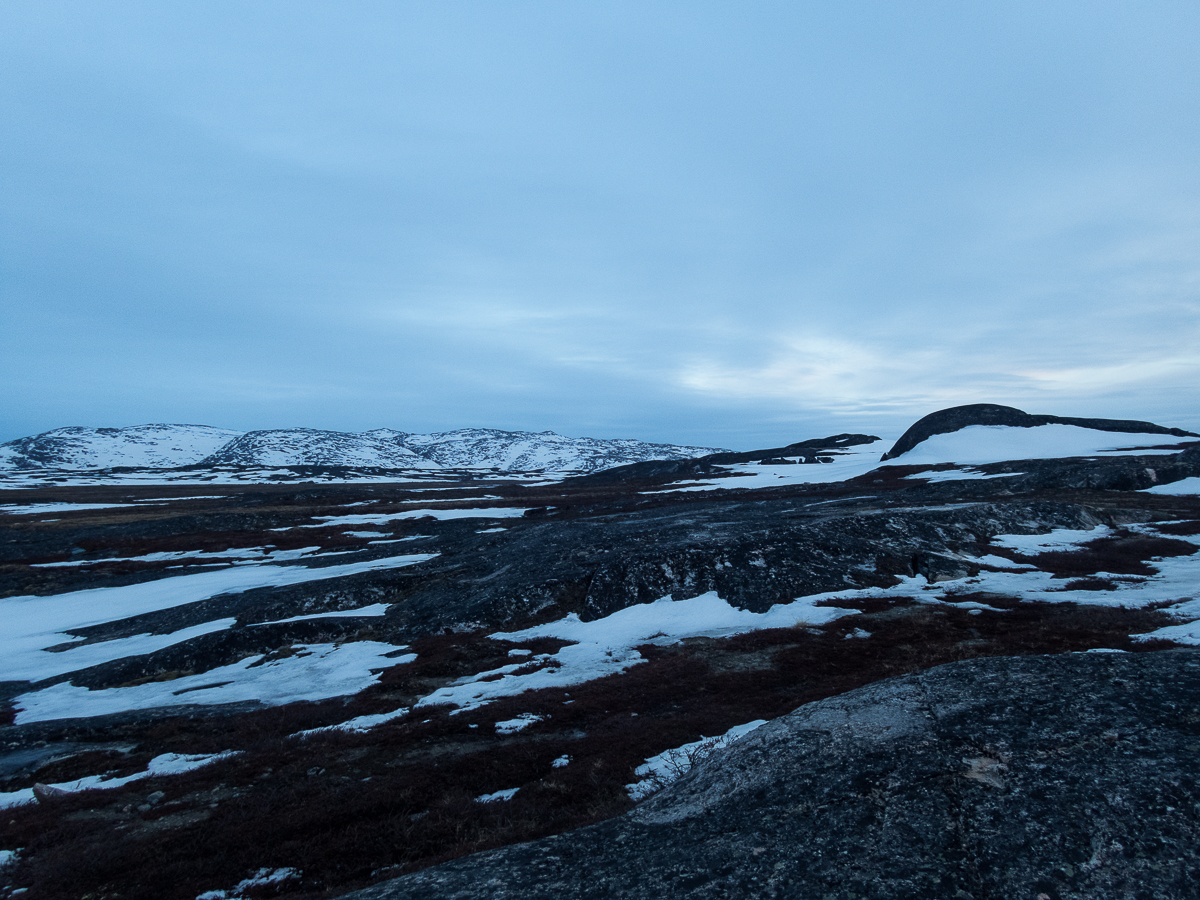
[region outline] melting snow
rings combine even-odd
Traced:
[[[315,619],[346,617],[377,617],[385,615],[391,604],[378,603],[354,609],[341,610],[300,615],[282,619],[259,623],[252,623],[256,625],[275,625]]]
[[[299,879],[301,874],[300,870],[292,868],[279,868],[272,870],[268,868],[261,868],[255,875],[240,882],[230,891],[220,890],[207,891],[197,896],[195,900],[242,900],[244,894],[249,888],[264,887],[280,884],[285,881]],[[262,896],[257,891],[254,896]]]
[[[189,638],[232,625],[230,618],[195,626],[167,635],[143,635],[76,646],[50,653],[45,648],[77,640],[69,635],[86,627],[198,602],[221,594],[342,577],[363,572],[408,566],[434,558],[438,554],[415,554],[315,568],[300,566],[245,566],[158,579],[144,583],[114,587],[88,589],[49,596],[22,596],[0,599],[0,619],[5,625],[0,637],[0,680],[40,680],[137,653],[151,652]]]
[[[675,602],[668,595],[652,603],[628,607],[599,620],[584,623],[574,613],[559,621],[515,632],[491,634],[494,639],[521,642],[543,637],[554,637],[575,642],[552,654],[541,654],[529,660],[464,678],[423,698],[417,706],[448,704],[463,710],[476,708],[499,697],[510,696],[532,689],[569,686],[620,672],[645,660],[635,647],[645,643],[668,644],[693,636],[726,636],[766,628],[822,624],[858,611],[813,605],[817,602],[863,593],[842,591],[805,597],[788,604],[778,604],[761,614],[735,608],[713,592]],[[543,666],[531,672],[516,673],[538,662]]]
[[[378,714],[360,716],[335,725],[301,731],[290,736],[295,737],[306,737],[311,735],[338,731],[350,733],[362,733],[387,722],[401,718],[410,711],[410,707],[403,707],[390,712]]]
[[[137,503],[76,503],[64,502],[57,503],[6,504],[0,507],[0,513],[16,515],[46,514],[98,509],[105,509],[137,506]]]
[[[352,695],[376,682],[381,670],[416,659],[416,654],[388,657],[403,648],[370,640],[337,644],[296,645],[293,655],[272,659],[270,655],[257,656],[201,673],[169,681],[91,691],[65,682],[17,697],[14,702],[17,710],[16,724],[67,718],[81,718],[136,710],[191,704],[211,705],[244,701],[255,701],[271,705]]]
[[[466,509],[417,509],[397,513],[365,514],[338,516],[323,516],[315,517],[320,523],[301,526],[310,528],[325,527],[333,525],[356,525],[379,524],[397,520],[431,517],[440,520],[446,520],[462,518],[513,518],[523,516],[527,509],[523,508],[500,507],[496,508]]]
[[[514,734],[537,722],[542,721],[545,717],[525,712],[512,719],[498,722],[495,725],[495,729],[498,734],[505,735]]]
[[[1143,490],[1143,492],[1165,495],[1195,495],[1200,494],[1200,477],[1193,476],[1167,484],[1157,485]]]
[[[149,762],[146,771],[122,777],[106,778],[102,776],[89,776],[72,781],[46,786],[58,791],[75,792],[87,790],[100,790],[116,788],[132,782],[150,777],[158,777],[189,772],[236,754],[232,750],[221,753],[205,755],[188,755],[169,753],[156,757]],[[0,793],[0,809],[34,802],[35,798],[32,787],[14,792]]]
[[[732,728],[722,735],[711,738],[705,738],[667,750],[651,758],[634,770],[639,779],[636,783],[626,785],[627,792],[632,800],[639,801],[679,779],[693,767],[718,750],[724,748],[762,725],[767,724],[767,720],[755,720]]]
[[[475,802],[487,803],[504,801],[508,801],[518,792],[519,788],[510,788],[479,796],[475,798]]]

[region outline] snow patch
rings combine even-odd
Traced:
[[[519,715],[512,719],[498,722],[495,725],[496,733],[502,735],[507,735],[516,733],[537,722],[544,720],[545,717],[534,714],[527,713]]]
[[[391,712],[360,716],[335,725],[316,728],[294,733],[291,737],[306,737],[317,734],[339,731],[349,733],[363,733],[388,722],[401,718],[410,711],[410,707],[403,707]],[[412,657],[405,661],[411,661]]]
[[[791,603],[777,604],[761,615],[733,607],[714,592],[675,602],[668,595],[654,602],[625,608],[597,621],[583,622],[573,613],[560,620],[520,631],[495,633],[491,638],[519,643],[543,637],[553,637],[573,642],[553,654],[536,655],[530,660],[470,676],[438,690],[419,701],[417,707],[447,704],[462,710],[474,709],[500,697],[512,696],[533,689],[570,686],[620,672],[646,660],[635,648],[643,644],[668,644],[696,636],[729,636],[759,629],[824,624],[843,616],[855,614],[857,610],[815,606],[819,602],[850,595],[861,596],[863,591],[840,591],[800,598]],[[540,663],[540,667],[529,672],[530,666]]]
[[[1185,495],[1200,495],[1200,477],[1192,476],[1172,483],[1157,485],[1144,489],[1143,492],[1164,495],[1180,496]]]
[[[884,465],[932,465],[942,463],[973,465],[1028,459],[1050,459],[1095,456],[1148,455],[1172,455],[1179,450],[1152,450],[1143,448],[1180,442],[1179,438],[1161,434],[1125,433],[1106,432],[1074,425],[1047,424],[1033,427],[990,425],[968,426],[951,433],[933,435]]]
[[[256,874],[240,882],[230,890],[213,890],[197,895],[196,900],[242,900],[246,891],[252,888],[277,885],[289,880],[300,879],[301,871],[293,868],[279,868],[272,870],[268,868],[260,868]]]
[[[414,653],[394,658],[393,653],[406,648],[374,641],[359,641],[341,644],[296,645],[289,656],[267,654],[246,659],[202,673],[167,681],[125,687],[91,690],[63,682],[41,690],[15,697],[16,724],[70,718],[83,718],[129,711],[193,704],[209,705],[253,701],[272,706],[301,701],[326,699],[354,694],[376,682],[382,670],[417,659]]]
[[[429,517],[439,520],[448,520],[464,518],[490,518],[497,519],[522,517],[528,510],[524,508],[497,507],[497,508],[461,509],[419,509],[393,513],[348,515],[344,516],[322,516],[314,517],[319,523],[299,526],[309,528],[327,527],[333,525],[356,525],[381,524],[397,520],[425,518]]]
[[[626,786],[626,790],[632,800],[640,801],[677,780],[709,756],[744,736],[767,722],[767,720],[755,720],[732,728],[722,735],[710,738],[705,738],[667,750],[647,760],[634,771],[639,780]]]
[[[81,639],[71,636],[84,628],[197,602],[222,594],[343,577],[364,572],[410,566],[437,557],[437,553],[407,555],[321,567],[263,565],[234,567],[220,570],[163,578],[144,583],[114,587],[88,589],[43,597],[30,595],[0,599],[0,619],[5,625],[0,637],[0,681],[37,681],[140,652],[149,652],[232,624],[232,620],[221,619],[167,635],[147,635],[90,643],[51,652],[46,648]]]
[[[116,788],[145,778],[166,776],[185,773],[211,764],[217,761],[237,755],[234,750],[220,753],[203,755],[191,755],[172,753],[162,754],[149,762],[145,771],[121,777],[107,778],[103,776],[89,776],[72,781],[47,785],[52,790],[73,793],[88,790],[103,790]],[[0,793],[0,809],[36,802],[33,789],[28,788],[14,792]]]
[[[519,788],[512,788],[498,791],[493,793],[481,795],[475,798],[475,802],[486,803],[508,801],[518,792]]]

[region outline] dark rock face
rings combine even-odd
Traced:
[[[1087,898],[1091,900],[1195,898],[1200,885],[1200,653],[1182,650],[1147,654],[1085,654],[967,661],[888,681],[804,707],[753,732],[622,818],[556,837],[466,858],[349,895],[357,900],[544,898],[898,898]]]
[[[894,459],[914,448],[918,444],[934,435],[954,432],[972,425],[996,425],[1016,427],[1031,427],[1048,424],[1064,424],[1110,432],[1160,434],[1178,437],[1199,437],[1195,434],[1176,428],[1168,428],[1143,421],[1080,418],[1029,414],[1012,407],[993,404],[972,404],[945,409],[927,415],[912,425],[888,452],[883,455],[882,460]]]

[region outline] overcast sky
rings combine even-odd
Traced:
[[[998,402],[1041,413],[1139,418],[1200,430],[1200,7],[1188,2],[612,2],[62,2],[0,3],[0,388],[0,441],[61,426],[188,422],[240,429],[303,426],[355,431],[384,426],[419,432],[478,426],[751,448],[843,431],[895,432],[926,412],[961,403]]]

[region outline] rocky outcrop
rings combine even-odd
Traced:
[[[1032,427],[1050,424],[1070,425],[1102,431],[1122,433],[1157,434],[1178,437],[1200,437],[1199,435],[1176,428],[1169,428],[1142,421],[1063,417],[1048,415],[1033,415],[1012,407],[993,404],[972,404],[939,410],[920,419],[909,428],[889,451],[883,455],[882,460],[895,459],[934,435],[954,432],[966,427],[977,425],[1021,427]]]
[[[924,898],[1060,900],[1191,899],[1200,888],[1200,654],[1182,650],[1136,655],[1114,653],[976,660],[947,665],[801,707],[725,749],[629,814],[579,831],[469,857],[348,895],[355,900],[643,898]]]

